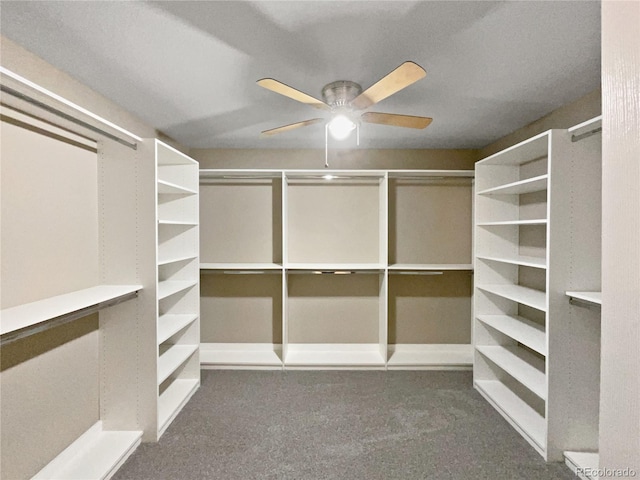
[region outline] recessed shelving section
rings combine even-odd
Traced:
[[[473,354],[470,339],[472,260],[471,251],[472,237],[471,214],[474,171],[424,170],[202,170],[200,174],[201,224],[201,289],[202,311],[201,357],[203,368],[384,368],[388,362],[396,368],[469,368]],[[440,278],[454,294],[453,301],[444,293],[438,298],[424,298],[433,308],[422,311],[431,323],[423,344],[403,343],[388,347],[388,278]],[[454,323],[459,334],[444,344],[441,333]],[[450,315],[440,314],[451,300],[458,305]],[[395,242],[396,251],[390,256],[389,243]],[[420,211],[420,223],[410,217]],[[396,239],[412,237],[406,245]],[[392,226],[407,232],[391,231]]]

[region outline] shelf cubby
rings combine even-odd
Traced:
[[[386,178],[384,172],[333,172],[330,178],[324,178],[326,172],[285,172],[284,196],[286,212],[284,218],[285,266],[289,267],[294,264],[362,264],[387,265],[386,230],[387,208]]]
[[[402,177],[390,176],[388,188],[388,210],[389,214],[388,227],[388,261],[391,266],[397,265],[464,264],[471,264],[472,226],[472,179],[463,177],[436,177],[415,175]]]
[[[282,268],[268,269],[262,271],[226,269],[202,271],[201,280],[201,363],[204,368],[225,367],[236,365],[260,367],[282,367],[282,304],[283,300],[282,287]]]
[[[305,274],[287,274],[285,322],[286,341],[284,355],[285,364],[289,367],[384,367],[386,362],[386,284],[384,273],[340,274],[325,275],[308,272]]]
[[[282,209],[283,187],[282,172],[256,171],[201,170],[200,209],[202,213],[201,239],[201,261],[210,264],[220,263],[231,264],[282,264]]]
[[[421,366],[426,367],[440,367],[453,364],[458,368],[471,366],[472,360],[471,335],[470,331],[471,313],[472,276],[468,270],[443,270],[439,271],[427,270],[389,272],[388,315],[388,366],[396,368]]]

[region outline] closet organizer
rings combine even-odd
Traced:
[[[198,164],[161,141],[141,138],[24,79],[3,69],[2,88],[1,197],[1,308],[2,466],[2,478],[33,478],[98,479],[109,478],[142,441],[156,441],[199,385],[198,204]]]
[[[204,368],[440,368],[470,368],[472,361],[471,330],[472,248],[472,203],[473,171],[439,170],[200,170],[201,260],[201,361]]]

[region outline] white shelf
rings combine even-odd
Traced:
[[[535,351],[546,356],[547,351],[546,342],[546,335],[544,326],[540,325],[525,318],[515,315],[478,315],[477,319],[483,323],[525,345]]]
[[[472,178],[476,175],[474,170],[388,170],[388,178],[393,179],[401,179],[405,178],[410,179],[415,179],[435,177],[437,178],[442,177],[463,177]]]
[[[477,192],[480,195],[515,195],[535,192],[547,190],[548,176],[549,175],[545,174],[534,177],[494,187]]]
[[[251,273],[256,273],[262,271],[280,271],[284,268],[281,264],[271,263],[200,263],[200,271],[212,270],[229,271],[247,271]]]
[[[189,281],[162,281],[158,283],[158,299],[161,300],[166,298],[170,296],[197,285],[197,282]]]
[[[547,156],[549,149],[550,131],[547,131],[533,137],[503,150],[476,163],[476,166],[491,165],[521,165],[530,161]]]
[[[602,128],[602,114],[591,119],[574,126],[568,129],[568,133],[569,132],[577,136],[594,130]]]
[[[537,268],[546,268],[546,258],[528,256],[516,255],[511,256],[505,255],[476,255],[479,259],[511,264],[530,267]]]
[[[287,263],[284,268],[289,271],[294,270],[303,271],[311,273],[316,272],[335,272],[384,270],[385,265],[377,263],[331,264],[305,263]]]
[[[160,396],[158,404],[158,422],[160,435],[164,431],[169,424],[196,391],[200,382],[196,379],[177,379],[172,382]]]
[[[537,449],[544,451],[544,446],[546,443],[546,423],[544,417],[539,414],[518,396],[498,380],[476,380],[475,385],[478,390],[512,425],[525,434],[525,437],[533,441]]]
[[[158,361],[158,385],[163,382],[172,374],[198,349],[198,345],[171,345],[169,346],[159,348],[160,354]]]
[[[431,271],[469,271],[473,270],[473,264],[392,264],[387,267],[390,272],[408,272]]]
[[[566,451],[564,453],[566,465],[582,480],[596,480],[600,477],[598,475],[599,465],[599,452],[584,452]]]
[[[343,367],[355,367],[378,366],[383,367],[385,364],[385,360],[382,355],[378,344],[288,344],[287,353],[285,359],[285,366],[332,367],[338,366]]]
[[[178,332],[194,322],[199,316],[195,314],[163,314],[158,319],[158,332],[157,334],[158,344],[162,343]]]
[[[387,364],[389,368],[408,367],[428,367],[436,369],[441,368],[471,368],[473,361],[473,346],[468,344],[397,344],[388,346],[389,359]]]
[[[202,366],[269,366],[282,367],[283,363],[281,357],[282,345],[266,344],[230,343],[204,343],[200,345],[200,361]]]
[[[479,289],[502,297],[537,309],[546,313],[546,296],[545,292],[530,288],[518,285],[507,285],[492,284],[488,285],[477,285]]]
[[[175,165],[187,165],[198,166],[198,162],[189,157],[185,154],[163,142],[155,139],[156,149],[156,158],[158,166]],[[161,147],[163,148],[156,148]]]
[[[142,435],[142,431],[106,431],[102,429],[102,422],[98,421],[32,478],[32,480],[58,479],[71,480],[101,480],[110,478],[134,451],[140,443]]]
[[[198,193],[193,190],[168,181],[158,180],[158,193],[161,194],[187,195],[192,195]]]
[[[545,362],[534,355],[519,347],[491,346],[476,346],[476,349],[483,355],[497,365],[503,370],[521,383],[542,399],[546,401],[547,393],[547,386],[545,372]]]
[[[87,309],[104,308],[123,300],[127,297],[135,296],[136,292],[142,290],[142,285],[101,285],[14,307],[0,311],[1,320],[0,327],[0,335],[4,335],[24,329],[38,326],[44,322],[61,319],[59,318],[79,314],[88,314]]]
[[[160,226],[177,226],[194,227],[198,225],[197,223],[193,222],[180,221],[166,220],[158,220],[159,227]]]
[[[598,305],[602,305],[602,293],[594,291],[567,291],[566,294],[568,297],[586,302]]]
[[[167,259],[159,260],[158,262],[158,266],[168,265],[169,264],[183,262],[192,260],[196,258],[196,256],[190,255],[182,255],[184,256],[179,256]]]
[[[479,226],[497,226],[516,225],[520,226],[521,225],[547,225],[547,219],[531,219],[529,220],[514,220],[502,221],[480,222],[476,224]]]

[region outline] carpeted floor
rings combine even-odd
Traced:
[[[562,463],[547,464],[472,387],[471,373],[422,371],[405,372],[351,371],[221,371],[203,370],[200,388],[157,444],[143,444],[115,475],[113,480],[232,480],[239,479],[362,480],[467,479],[508,480],[527,479],[546,480],[577,479]]]

